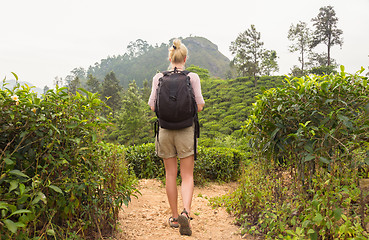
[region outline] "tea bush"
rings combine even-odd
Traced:
[[[230,213],[236,216],[237,224],[241,226],[242,232],[268,239],[368,239],[369,235],[365,226],[369,223],[368,217],[369,211],[367,207],[368,202],[361,195],[361,190],[352,179],[356,174],[352,171],[347,171],[342,176],[337,176],[321,169],[317,171],[318,177],[314,179],[308,195],[301,193],[297,184],[287,177],[286,172],[275,172],[268,175],[258,163],[250,163],[243,171],[238,188],[231,194],[211,199],[211,203],[214,207],[223,206]]]
[[[340,73],[321,76],[307,76],[300,78],[287,78],[284,87],[270,89],[258,96],[246,125],[243,129],[246,138],[250,141],[253,163],[244,169],[239,187],[233,194],[222,199],[213,199],[214,205],[225,205],[229,211],[235,214],[244,231],[271,239],[367,239],[369,217],[367,193],[358,187],[360,177],[368,177],[369,149],[369,91],[368,78],[360,75],[364,69],[353,75],[345,73],[343,66]]]
[[[155,146],[152,142],[147,144],[144,144],[136,146],[131,146],[126,148],[126,159],[128,163],[130,168],[138,178],[142,179],[161,178],[165,176],[164,165],[162,159],[158,157],[155,153]]]
[[[74,95],[68,93],[67,88],[57,88],[49,91],[40,98],[26,85],[21,87],[18,83],[14,89],[0,89],[0,239],[63,239],[81,237],[86,239],[97,234],[101,236],[110,231],[115,227],[118,217],[118,210],[123,204],[127,204],[135,190],[133,186],[135,178],[129,174],[124,158],[124,148],[100,142],[100,133],[107,124],[107,120],[99,115],[104,105],[97,95],[88,92],[82,89]]]
[[[196,161],[194,171],[195,184],[202,184],[207,181],[229,181],[234,180],[239,176],[238,172],[240,164],[247,162],[247,154],[235,149],[225,148],[209,148],[199,147]],[[163,160],[156,155],[155,150],[155,144],[150,143],[137,146],[128,147],[126,150],[126,158],[129,164],[130,169],[133,171],[138,178],[165,178],[165,172]]]
[[[272,166],[281,162],[293,166],[299,170],[300,178],[304,183],[307,174],[314,174],[316,164],[328,168],[333,164],[348,164],[354,166],[362,163],[365,158],[363,154],[366,150],[362,146],[368,146],[369,134],[369,90],[368,79],[357,74],[353,75],[346,74],[341,66],[342,72],[336,75],[314,76],[286,79],[285,88],[275,88],[265,91],[254,104],[252,112],[245,127],[245,131],[252,144],[264,166]],[[365,159],[369,164],[369,157]]]

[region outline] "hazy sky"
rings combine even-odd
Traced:
[[[42,88],[46,85],[52,87],[54,78],[58,76],[64,78],[73,68],[80,67],[86,68],[104,58],[125,53],[128,43],[140,38],[153,45],[165,42],[174,37],[202,36],[207,38],[219,47],[220,51],[229,58],[232,57],[229,51],[230,43],[236,39],[238,34],[248,29],[252,23],[260,33],[265,48],[277,51],[280,74],[288,74],[292,65],[299,65],[297,54],[289,53],[288,46],[292,43],[287,39],[288,27],[301,21],[306,21],[312,29],[311,19],[317,16],[320,7],[332,5],[339,19],[338,27],[343,30],[344,43],[342,49],[338,46],[332,47],[332,57],[345,66],[347,71],[355,72],[363,66],[368,69],[369,61],[369,0],[254,0],[228,0],[224,1],[202,0],[169,1],[137,0],[128,1],[118,0],[31,0],[14,0],[10,1],[0,0],[0,81],[4,78],[11,79],[13,71],[23,80]],[[326,51],[325,47],[320,49]]]

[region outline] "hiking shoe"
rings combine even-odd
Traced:
[[[184,209],[181,214],[178,218],[179,227],[179,231],[181,235],[185,235],[190,236],[192,235],[192,231],[189,224],[190,220],[192,220],[193,219],[189,217],[188,212]],[[185,215],[182,214],[184,213]]]
[[[178,228],[179,226],[178,219],[171,216],[168,220],[169,226],[174,228]]]

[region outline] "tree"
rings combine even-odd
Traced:
[[[115,112],[120,108],[121,100],[120,93],[122,89],[114,73],[115,72],[110,72],[110,73],[106,75],[102,84],[102,89],[101,96],[103,101],[112,109],[113,117],[114,117]]]
[[[326,53],[320,53],[322,54],[311,52],[309,55],[309,57],[310,61],[306,64],[311,68],[313,68],[323,66],[331,66],[336,67],[337,65],[337,64],[335,60],[336,59],[330,58],[330,64],[328,64],[328,59],[329,61],[328,54]]]
[[[142,99],[146,102],[148,102],[151,92],[151,89],[149,83],[147,79],[146,78],[143,82],[143,88],[141,90],[142,95]]]
[[[148,124],[148,120],[146,112],[148,111],[147,103],[144,102],[141,97],[137,86],[134,80],[125,91],[122,100],[122,109],[119,114],[117,118],[117,122],[119,135],[118,139],[120,143],[125,144],[131,141],[131,145],[135,145],[143,127]]]
[[[64,83],[63,84],[63,79],[60,77],[56,76],[54,79],[53,85],[55,86],[62,87]]]
[[[132,59],[142,55],[147,52],[148,52],[151,47],[152,49],[152,46],[147,43],[147,41],[140,39],[138,39],[134,42],[130,42],[127,47],[127,53],[131,60]]]
[[[91,74],[89,74],[87,80],[86,85],[87,83],[87,90],[93,93],[99,92],[100,90],[100,82]]]
[[[43,91],[44,94],[46,94],[49,89],[50,88],[46,85],[45,84]]]
[[[310,29],[308,28],[306,23],[300,21],[296,26],[292,24],[289,30],[288,34],[288,38],[289,40],[294,42],[293,44],[289,46],[289,51],[292,52],[299,52],[300,56],[299,55],[299,60],[301,64],[301,72],[304,73],[305,69],[305,55],[311,51],[310,45],[312,40],[312,33]]]
[[[254,85],[256,86],[257,82],[256,77],[260,73],[261,69],[260,65],[261,59],[262,61],[264,51],[263,46],[264,43],[260,40],[260,32],[257,32],[255,26],[251,25],[250,29],[248,29],[244,32],[239,34],[235,41],[231,43],[230,50],[233,55],[236,55],[232,61],[238,70],[241,76],[254,76]]]
[[[343,38],[340,36],[344,33],[342,30],[337,28],[338,19],[334,10],[332,6],[321,7],[319,13],[316,18],[312,19],[315,30],[313,34],[313,38],[311,46],[313,48],[322,43],[323,43],[327,46],[327,50],[328,58],[327,66],[331,65],[331,47],[335,45],[342,47],[343,42]]]
[[[69,92],[70,92],[74,94],[78,91],[76,90],[81,87],[81,83],[79,77],[77,76],[68,84]]]
[[[74,68],[71,72],[74,77],[78,77],[80,79],[85,79],[86,77],[86,70],[84,68],[80,67],[78,68]]]
[[[276,60],[278,57],[276,51],[272,50],[265,50],[263,54],[263,58],[261,64],[261,73],[270,77],[271,73],[279,71],[279,69],[278,64]]]

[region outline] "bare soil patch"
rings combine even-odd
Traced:
[[[120,231],[116,236],[117,239],[124,240],[135,240],[158,239],[162,240],[183,239],[242,239],[239,228],[234,223],[234,218],[231,216],[222,208],[213,209],[209,204],[209,199],[216,196],[220,196],[232,191],[237,187],[237,183],[230,183],[222,184],[212,183],[204,187],[195,187],[192,205],[192,217],[195,218],[191,222],[193,232],[192,236],[181,236],[178,229],[170,228],[167,221],[171,214],[166,195],[165,188],[160,181],[152,179],[139,180],[138,188],[142,195],[137,198],[133,198],[131,203],[121,211],[119,216],[120,226]],[[178,185],[179,197],[179,210],[182,209],[182,203],[180,191],[180,187]]]

